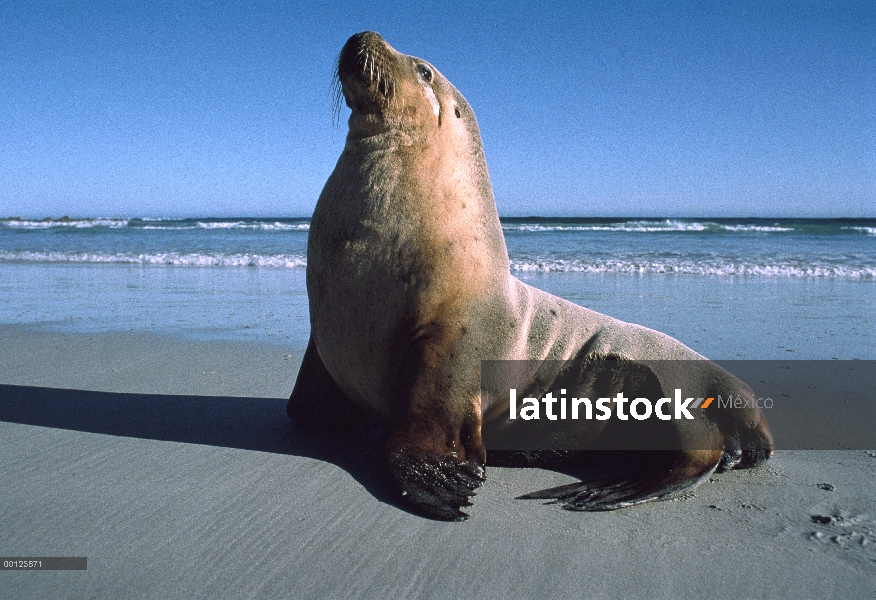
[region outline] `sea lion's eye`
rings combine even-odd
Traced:
[[[431,82],[432,78],[432,73],[430,69],[424,65],[418,65],[417,68],[420,74],[426,82]]]

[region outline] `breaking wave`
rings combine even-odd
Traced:
[[[853,266],[834,264],[814,264],[808,265],[789,263],[769,264],[746,262],[731,262],[709,261],[698,262],[681,260],[676,262],[660,261],[634,261],[614,260],[596,261],[574,260],[517,260],[511,259],[511,272],[566,272],[644,274],[650,273],[661,274],[682,274],[724,276],[812,277],[824,277],[862,279],[876,279],[876,266]]]
[[[225,254],[178,253],[174,252],[139,254],[134,253],[42,252],[0,252],[0,262],[57,263],[154,265],[169,266],[204,267],[238,267],[242,266],[296,268],[307,266],[305,256],[292,254],[264,255],[243,253]]]
[[[147,230],[244,230],[267,231],[308,231],[310,227],[309,219],[195,219],[97,218],[75,219],[65,217],[60,219],[31,220],[14,218],[0,219],[0,228],[26,230],[43,230],[56,228],[69,229],[121,229],[125,228]]]
[[[729,276],[812,277],[876,279],[876,265],[849,265],[821,262],[806,264],[788,261],[771,264],[765,262],[709,260],[699,261],[681,259],[675,260],[605,260],[544,258],[516,259],[512,257],[510,267],[512,272],[566,272],[644,274],[648,273]],[[207,253],[158,252],[150,253],[116,252],[68,252],[0,251],[0,263],[102,264],[115,264],[193,267],[242,267],[305,268],[307,263],[304,254]]]
[[[869,235],[876,235],[876,227],[856,226],[850,226],[848,227],[843,227],[843,229],[848,230],[855,231]]]
[[[784,226],[777,223],[771,225],[736,223],[718,223],[710,221],[705,222],[668,219],[664,220],[643,220],[623,221],[611,223],[521,223],[510,221],[503,223],[503,230],[508,231],[539,232],[574,231],[623,232],[640,233],[675,232],[696,232],[741,233],[755,232],[762,233],[778,233],[795,231],[794,226]]]

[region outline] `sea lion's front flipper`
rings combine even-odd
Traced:
[[[392,485],[400,495],[400,499],[417,513],[437,520],[462,521],[469,517],[459,509],[471,505],[470,499],[485,479],[485,454],[480,436],[480,418],[472,414],[461,426],[442,425],[440,417],[422,418],[408,417],[394,427],[386,439],[385,454],[387,472]]]
[[[485,468],[476,461],[464,460],[454,457],[405,449],[387,453],[388,472],[393,484],[401,494],[402,501],[421,515],[440,520],[453,521],[460,521],[468,519],[468,515],[459,509],[472,505],[469,499],[475,495],[475,491],[485,480]]]
[[[326,429],[349,429],[364,428],[368,422],[368,416],[348,398],[330,375],[318,353],[312,337],[306,349],[291,396],[287,405],[287,413],[292,420],[299,424]]]
[[[666,497],[696,486],[713,473],[721,460],[723,452],[719,450],[693,450],[682,452],[642,452],[618,453],[623,459],[616,472],[600,474],[575,483],[525,494],[517,499],[548,499],[561,504],[566,510],[585,511],[612,510]]]

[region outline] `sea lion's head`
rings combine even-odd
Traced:
[[[390,46],[377,32],[363,32],[354,35],[346,42],[338,58],[337,75],[342,95],[352,112],[349,123],[351,135],[369,136],[390,131],[403,132],[410,142],[419,141],[443,129],[461,127],[470,132],[472,123],[477,134],[474,116],[462,95],[433,65],[422,59],[400,53]]]

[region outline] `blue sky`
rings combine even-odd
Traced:
[[[872,2],[679,3],[360,3],[0,2],[0,216],[308,216],[342,149],[348,109],[333,123],[330,76],[343,42],[356,31],[377,30],[398,50],[430,60],[464,94],[477,114],[501,215],[671,216],[876,216],[876,4]]]

